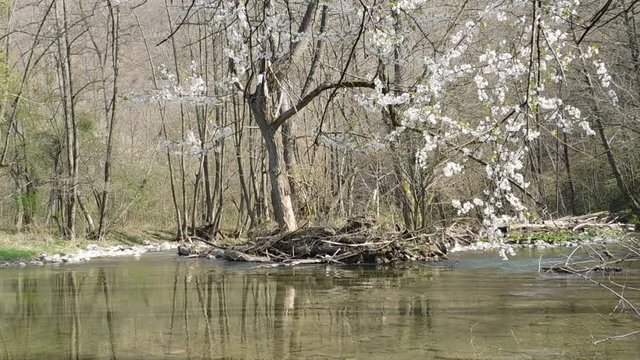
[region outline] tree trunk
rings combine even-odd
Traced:
[[[113,76],[111,100],[106,109],[105,114],[108,118],[107,122],[108,130],[105,159],[104,172],[104,179],[102,196],[102,200],[100,203],[98,236],[99,240],[105,240],[108,230],[106,222],[107,218],[107,210],[111,188],[112,153],[113,151],[113,137],[114,128],[116,123],[118,91],[117,82],[118,78],[119,42],[119,7],[114,8],[109,1],[108,3],[111,37],[112,72]]]
[[[284,151],[283,155],[288,175],[291,176],[294,174],[295,160],[295,139],[292,135],[292,124],[288,122],[285,122],[282,127],[282,135],[284,147]],[[290,181],[290,185],[292,198],[292,202],[296,204],[296,194],[295,181]],[[294,180],[291,177],[290,180]]]
[[[259,128],[267,150],[268,162],[268,167],[271,189],[271,202],[276,222],[278,223],[281,232],[289,232],[297,229],[297,223],[292,203],[290,185],[286,165],[284,158],[284,147],[281,130],[276,126],[268,114],[270,114],[268,107],[268,98],[265,83],[260,83],[253,94],[248,97],[248,101],[255,120]]]
[[[284,148],[280,131],[274,131],[269,127],[262,132],[268,155],[269,174],[271,187],[271,202],[276,220],[282,232],[287,232],[297,230],[297,224],[292,202],[289,180],[284,159]]]
[[[576,195],[575,188],[573,180],[571,168],[570,164],[569,149],[567,141],[568,141],[566,133],[563,133],[563,148],[565,169],[567,177],[567,184],[569,188],[570,202],[571,207],[572,215],[578,215],[578,211],[576,199]]]
[[[62,0],[56,7],[57,21],[61,22],[58,26],[63,25],[58,29],[62,34],[58,44],[58,67],[63,100],[63,110],[65,122],[65,126],[67,161],[67,174],[68,178],[65,182],[66,212],[66,221],[63,235],[68,238],[74,239],[76,234],[75,227],[75,222],[77,191],[77,180],[78,176],[77,159],[78,149],[74,94],[71,67],[71,45],[69,39],[69,31],[66,4],[66,0]]]
[[[235,130],[234,133],[234,146],[241,193],[240,195],[250,219],[250,227],[257,224],[255,217],[255,212],[251,205],[250,194],[246,181],[242,158],[242,142],[244,130],[243,129],[243,122],[242,117],[239,116],[239,106],[235,98],[233,100],[233,121]]]

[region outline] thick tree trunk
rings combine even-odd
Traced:
[[[294,174],[295,162],[295,139],[292,135],[292,124],[285,122],[282,127],[282,135],[284,147],[284,160],[287,170],[288,175],[291,176]],[[290,181],[290,185],[292,197],[292,202],[296,204],[296,190],[294,181]]]
[[[286,164],[284,158],[284,145],[280,128],[274,124],[273,119],[269,116],[270,112],[268,108],[268,93],[263,84],[259,84],[256,89],[255,93],[248,97],[248,101],[252,113],[259,128],[267,150],[268,162],[268,169],[271,188],[271,202],[276,222],[278,223],[281,232],[287,232],[297,230],[297,223],[291,196],[291,191]]]
[[[274,131],[270,128],[266,128],[263,132],[263,138],[264,138],[268,155],[271,190],[271,201],[275,217],[278,224],[283,232],[293,231],[297,229],[297,224],[292,202],[289,180],[284,159],[284,148],[281,134],[279,130]]]

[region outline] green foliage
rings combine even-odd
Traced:
[[[507,235],[506,242],[512,244],[532,244],[539,241],[554,245],[559,245],[571,242],[586,242],[595,240],[599,238],[620,238],[624,236],[624,234],[621,230],[609,228],[587,228],[582,231],[573,231],[564,229],[555,231],[540,231],[528,233],[510,233]]]
[[[35,209],[37,205],[37,198],[36,193],[32,192],[27,192],[29,193],[22,193],[17,196],[17,201],[26,209]]]
[[[526,244],[533,243],[537,241],[541,241],[545,242],[549,244],[559,244],[568,242],[576,239],[576,235],[574,232],[567,230],[560,230],[556,231],[541,231],[522,234],[520,233],[509,233],[507,236],[507,242],[515,244]]]
[[[0,95],[3,96],[7,93],[6,92],[9,87],[11,79],[10,74],[9,67],[6,61],[6,55],[4,49],[0,48]],[[4,101],[5,99],[0,98],[0,101]]]
[[[580,235],[581,238],[586,238],[590,239],[597,238],[620,238],[624,237],[626,233],[619,229],[604,227],[606,228],[588,228],[583,231]]]
[[[0,248],[0,261],[11,261],[23,259],[29,259],[34,257],[36,253],[33,251],[16,249],[14,248]]]
[[[94,117],[92,113],[88,111],[81,111],[77,116],[77,123],[79,131],[85,133],[92,133],[95,129],[95,121]]]
[[[11,7],[11,0],[0,0],[0,13],[7,13],[10,11]]]

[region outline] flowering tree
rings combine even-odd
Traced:
[[[594,136],[593,123],[600,132],[599,117],[584,118],[581,111],[565,94],[576,73],[583,72],[590,82],[589,89],[602,88],[612,106],[617,103],[616,92],[610,87],[611,77],[604,62],[599,57],[595,48],[577,41],[588,29],[579,34],[575,28],[580,14],[579,1],[523,1],[512,3],[499,2],[484,4],[481,11],[459,11],[459,19],[444,36],[435,54],[423,56],[424,71],[415,78],[412,85],[402,91],[390,92],[377,80],[376,95],[369,97],[371,103],[384,108],[391,106],[400,114],[394,130],[389,137],[390,141],[400,141],[400,134],[407,131],[420,133],[425,141],[417,151],[417,160],[423,166],[433,166],[432,157],[440,159],[437,166],[445,177],[460,177],[482,168],[488,186],[471,198],[453,199],[452,204],[460,215],[475,209],[481,210],[486,228],[495,229],[513,220],[524,221],[529,217],[527,202],[542,204],[539,197],[529,187],[539,168],[535,154],[540,150],[542,138],[578,133],[582,136]],[[404,16],[413,19],[428,6],[426,1],[399,1],[393,5],[391,11],[395,16],[383,16],[385,10],[380,10],[372,38],[381,60],[387,63],[407,61],[392,55],[398,46],[416,34],[398,33],[397,18]],[[457,97],[462,93],[475,93],[475,99],[466,98],[464,104]],[[607,138],[601,133],[603,145],[607,146]],[[528,174],[527,163],[535,170]]]
[[[10,206],[26,225],[41,207],[46,223],[60,219],[60,231],[71,237],[76,209],[84,215],[88,234],[94,226],[89,214],[98,212],[97,235],[103,235],[128,209],[115,190],[123,190],[125,168],[139,169],[124,159],[123,138],[131,145],[130,160],[144,150],[150,159],[158,148],[166,151],[173,202],[180,238],[202,224],[219,226],[223,206],[245,226],[247,211],[253,225],[269,217],[270,206],[283,231],[298,227],[292,194],[300,210],[320,202],[304,215],[323,220],[371,211],[395,223],[395,211],[402,207],[405,227],[418,230],[457,214],[478,216],[490,230],[506,222],[559,213],[601,210],[617,199],[638,211],[637,141],[638,83],[637,1],[446,1],[401,0],[396,2],[327,0],[269,1],[198,0],[182,2],[109,1],[87,5],[82,1],[59,0],[43,2],[2,2],[2,73],[9,73],[0,86],[3,98],[0,108],[0,168],[9,170],[15,185],[5,181],[8,197],[31,199],[37,188],[49,187],[53,201],[20,210],[21,201]],[[31,134],[51,134],[51,146],[41,149],[53,158],[51,164],[32,154],[30,147],[45,146]],[[167,204],[166,191],[158,191],[148,203]],[[154,105],[127,102],[130,92]],[[225,152],[225,142],[233,137],[234,152]],[[130,117],[148,116],[148,122],[128,121]],[[151,175],[157,163],[143,161]],[[154,219],[169,212],[157,206]],[[55,38],[43,36],[49,28],[57,31]],[[38,121],[37,113],[56,121]],[[164,187],[164,171],[157,181]],[[84,201],[92,193],[96,203]],[[146,62],[151,73],[140,71]],[[137,56],[143,47],[147,59]],[[127,131],[136,127],[140,134]]]
[[[460,215],[476,209],[483,215],[485,227],[493,228],[513,220],[524,221],[529,215],[527,203],[536,204],[544,211],[542,186],[535,190],[529,185],[541,175],[542,139],[550,137],[566,143],[566,135],[591,136],[596,134],[591,125],[599,129],[597,118],[588,119],[566,93],[578,71],[592,72],[614,106],[617,100],[606,65],[598,56],[597,49],[582,42],[590,28],[577,32],[576,27],[581,10],[579,1],[462,2],[456,5],[454,15],[435,22],[446,5],[419,0],[408,0],[389,3],[363,2],[355,5],[338,1],[322,3],[321,21],[317,21],[319,1],[308,1],[296,6],[269,1],[243,4],[229,1],[195,1],[193,8],[210,15],[210,24],[225,35],[224,54],[229,60],[229,69],[216,96],[243,95],[261,132],[268,153],[272,206],[282,231],[297,229],[280,128],[326,91],[330,102],[339,88],[372,88],[359,95],[359,101],[370,110],[381,111],[393,128],[388,138],[390,145],[401,141],[405,132],[419,133],[424,143],[414,152],[417,164],[440,171],[444,177],[461,177],[480,170],[486,179],[487,187],[472,197],[452,200],[452,205]],[[321,44],[329,41],[347,50],[333,76],[325,76],[326,81],[318,81],[316,72]],[[430,51],[402,51],[409,44],[416,45],[427,41]],[[393,68],[394,80],[384,68]],[[354,72],[353,63],[361,64]],[[322,24],[331,24],[327,31]]]
[[[372,87],[372,83],[368,81],[345,79],[345,73],[353,56],[353,52],[365,29],[364,25],[368,12],[364,6],[359,12],[361,20],[356,28],[347,26],[343,35],[348,37],[353,46],[344,66],[345,71],[338,72],[338,77],[317,83],[314,74],[318,64],[317,57],[306,66],[302,63],[304,54],[317,54],[327,33],[316,34],[316,46],[311,46],[314,26],[324,32],[322,26],[316,21],[319,1],[308,1],[298,6],[267,1],[244,5],[237,2],[227,1],[200,1],[195,3],[197,11],[205,12],[212,19],[211,24],[225,34],[224,54],[229,60],[229,71],[222,82],[227,88],[220,87],[217,97],[232,96],[239,92],[246,101],[261,132],[267,151],[271,190],[271,201],[276,219],[282,231],[292,231],[298,227],[291,199],[291,189],[285,159],[281,128],[314,100],[327,91],[335,91],[341,88]],[[341,8],[342,16],[354,11],[350,5],[349,9]],[[327,21],[327,4],[322,12],[323,22]],[[315,88],[310,89],[310,84],[315,84]]]

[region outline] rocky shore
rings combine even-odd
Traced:
[[[145,253],[175,250],[177,245],[172,242],[162,242],[160,243],[153,243],[142,245],[138,245],[130,246],[126,245],[102,246],[95,244],[89,244],[86,248],[70,254],[59,253],[53,254],[43,254],[39,255],[33,259],[26,259],[0,262],[0,267],[18,266],[21,267],[30,265],[37,266],[48,264],[78,263],[87,261],[96,258],[105,258],[125,256],[131,256],[138,257]]]

